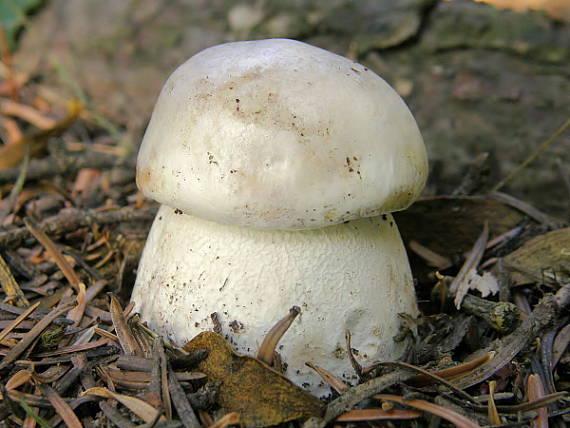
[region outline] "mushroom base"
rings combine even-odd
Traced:
[[[314,230],[296,231],[270,231],[223,225],[190,216],[163,205],[157,214],[143,252],[132,297],[142,318],[153,330],[166,336],[174,343],[182,345],[202,331],[213,329],[211,314],[217,312],[225,336],[238,352],[254,356],[265,335],[278,320],[287,315],[292,306],[301,307],[301,313],[281,340],[277,349],[287,366],[285,376],[311,392],[321,395],[328,394],[328,388],[304,362],[310,361],[349,382],[356,379],[346,350],[345,331],[352,332],[352,346],[359,362],[365,366],[378,359],[395,359],[401,352],[404,344],[393,341],[400,324],[398,313],[417,314],[412,278],[406,253],[393,218],[389,215],[358,220]]]

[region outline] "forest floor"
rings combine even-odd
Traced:
[[[462,170],[460,181],[435,173],[426,195],[405,211],[394,214],[412,264],[421,315],[417,319],[403,318],[399,339],[408,343],[401,361],[380,361],[362,367],[353,351],[359,344],[346,343],[358,381],[351,386],[322,367],[312,365],[332,391],[327,399],[317,399],[284,379],[276,362],[235,354],[219,332],[207,332],[183,347],[176,347],[144,326],[129,301],[143,244],[158,206],[142,196],[135,186],[136,139],[144,120],[130,128],[126,121],[112,120],[114,108],[100,109],[90,90],[76,84],[73,98],[52,82],[57,68],[36,68],[23,72],[12,66],[17,57],[33,54],[10,49],[4,42],[0,75],[0,112],[2,144],[0,150],[0,425],[5,426],[67,426],[223,427],[234,424],[255,427],[283,424],[313,428],[327,425],[436,426],[568,426],[570,419],[570,324],[570,220],[565,209],[570,201],[570,179],[562,166],[543,178],[547,186],[558,176],[557,202],[543,207],[539,196],[530,203],[520,199],[520,188],[509,189],[526,171],[527,162],[540,171],[537,157],[563,139],[569,123],[540,132],[541,141],[526,141],[530,147],[516,162],[495,164],[484,150]],[[24,42],[19,49],[32,49]]]

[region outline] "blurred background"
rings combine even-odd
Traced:
[[[64,116],[68,99],[77,98],[84,104],[85,129],[73,137],[120,156],[134,156],[160,88],[175,67],[200,50],[219,43],[238,40],[283,37],[305,41],[359,61],[387,80],[409,104],[424,136],[431,160],[431,179],[425,194],[449,194],[457,191],[470,167],[488,179],[470,192],[492,187],[567,121],[570,110],[570,0],[562,0],[358,0],[66,0],[0,0],[0,22],[4,28],[2,76],[20,87],[20,95],[33,94],[34,106],[43,106],[47,115]],[[509,183],[506,190],[552,214],[566,217],[569,212],[570,139],[567,133]],[[4,142],[9,138],[5,121],[0,131]]]

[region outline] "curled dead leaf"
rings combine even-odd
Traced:
[[[321,402],[316,398],[301,389],[277,372],[253,357],[240,355],[234,352],[226,341],[219,334],[212,332],[203,332],[185,345],[184,349],[189,352],[208,350],[208,357],[197,366],[198,370],[208,375],[211,380],[221,382],[218,397],[221,407],[228,413],[235,412],[240,414],[240,424],[245,427],[259,427],[278,424],[292,420],[321,415],[323,410]]]
[[[83,392],[81,395],[94,395],[105,398],[111,398],[116,400],[122,404],[147,423],[155,420],[159,411],[141,399],[113,392],[106,388],[102,387],[93,387]],[[166,420],[163,416],[159,420]]]
[[[521,247],[504,258],[504,267],[514,272],[510,275],[516,284],[521,284],[535,282],[545,283],[566,282],[570,281],[570,228],[555,230],[536,237],[527,242]]]
[[[78,100],[73,100],[69,103],[67,116],[60,121],[55,123],[54,126],[48,129],[43,129],[28,136],[26,136],[20,140],[12,144],[0,147],[0,170],[11,168],[17,166],[23,159],[25,155],[27,146],[29,146],[30,155],[34,156],[41,152],[45,149],[48,138],[57,136],[64,132],[76,119],[84,108]]]

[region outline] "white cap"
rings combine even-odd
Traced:
[[[415,121],[405,103],[385,81],[361,64],[304,43],[283,38],[230,43],[212,47],[193,56],[171,75],[162,90],[140,148],[137,167],[137,184],[146,196],[191,215],[216,222],[265,229],[310,229],[404,209],[418,197],[424,186],[427,174],[427,158],[423,141]]]

